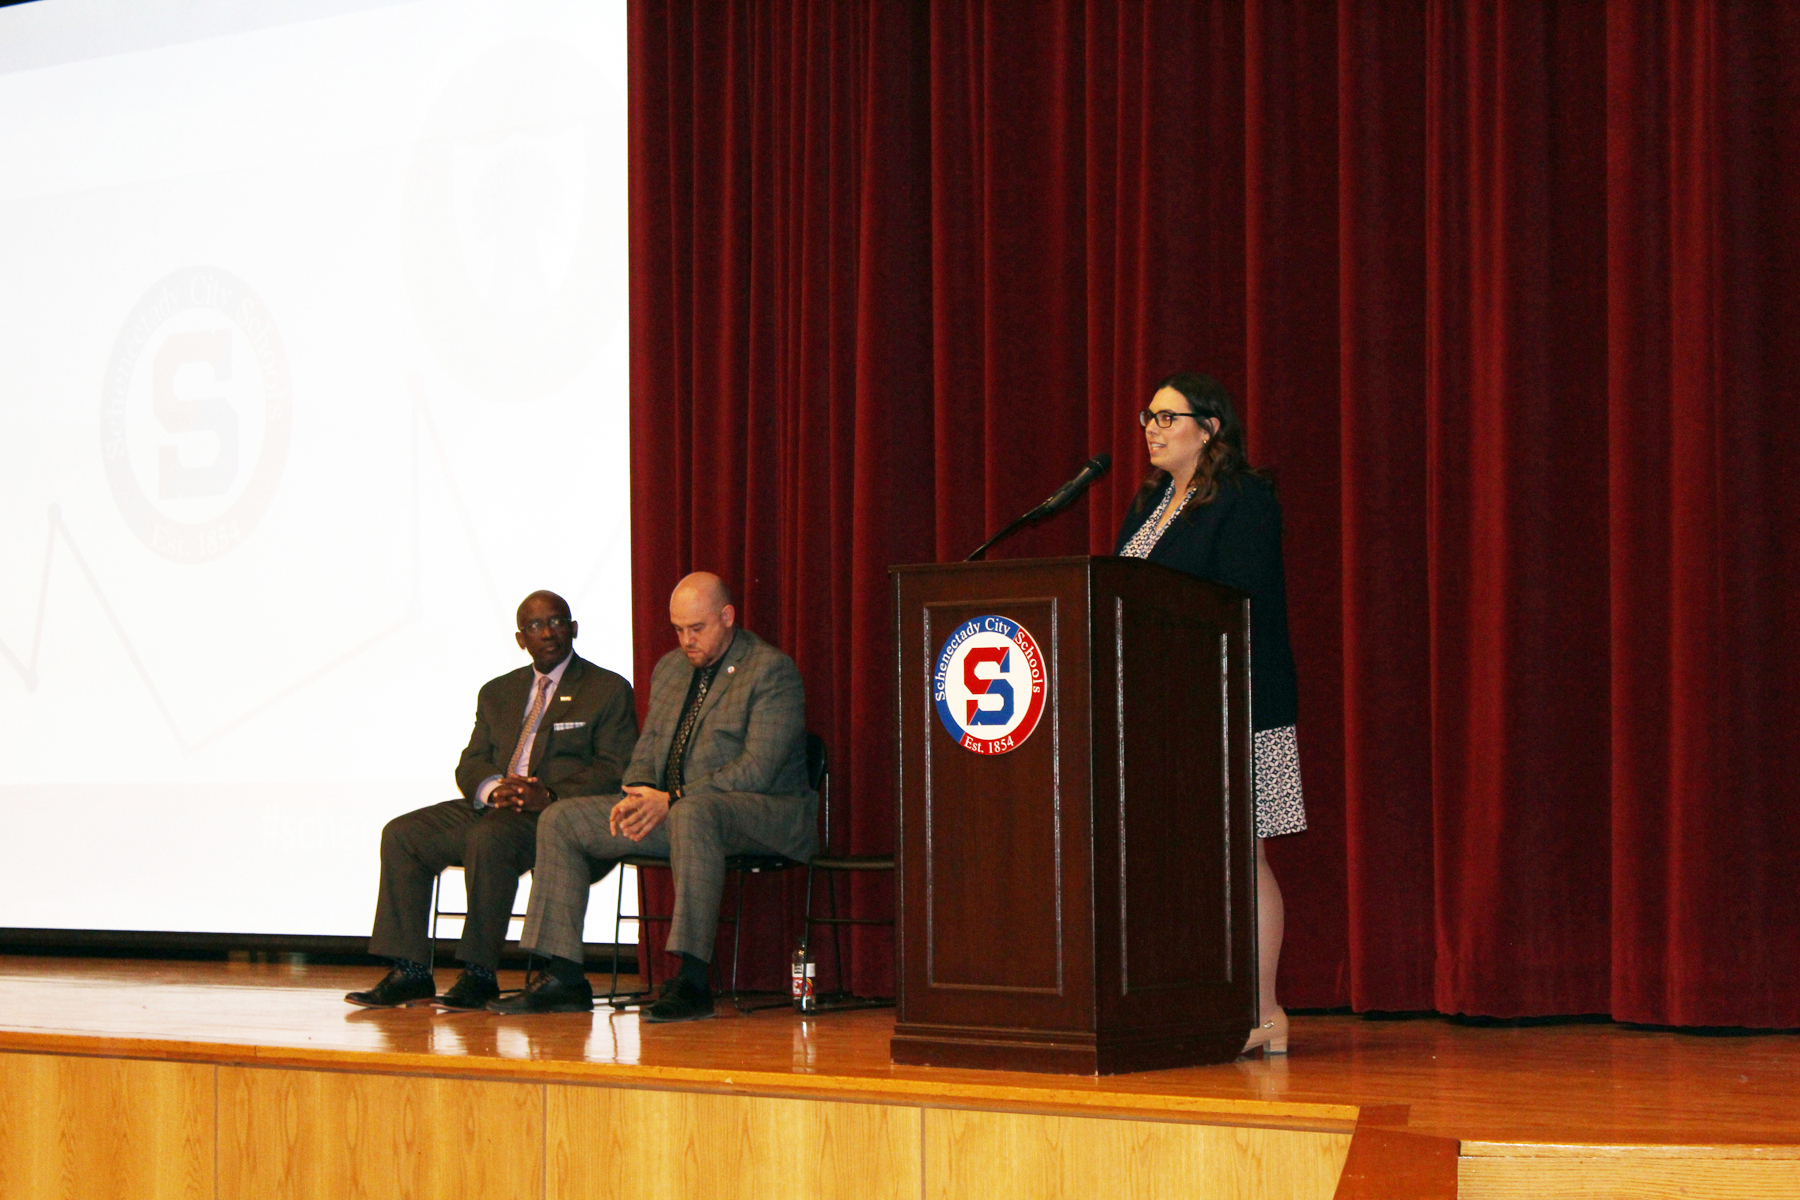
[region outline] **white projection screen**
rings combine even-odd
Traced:
[[[366,937],[374,910],[380,827],[395,814],[457,795],[452,771],[469,734],[479,684],[528,661],[512,640],[514,607],[530,589],[553,588],[572,603],[583,656],[630,677],[625,40],[624,1],[40,0],[0,10],[0,806],[0,927]],[[611,941],[611,882],[595,890],[588,939]]]

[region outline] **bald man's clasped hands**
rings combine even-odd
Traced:
[[[511,1014],[589,1010],[594,996],[583,971],[581,937],[590,885],[629,853],[669,857],[675,885],[675,903],[668,948],[677,968],[643,1018],[654,1023],[711,1017],[714,1003],[708,982],[728,854],[777,854],[802,862],[817,852],[816,797],[807,774],[804,690],[792,659],[739,624],[731,591],[718,576],[700,571],[682,579],[671,594],[669,614],[679,644],[659,661],[653,672],[648,714],[617,793],[563,797],[545,810],[538,826],[534,883],[521,945],[548,958],[547,968],[519,995],[488,1004],[494,1011]]]
[[[698,669],[719,660],[735,635],[735,610],[728,590],[716,574],[696,573],[684,578],[670,599],[671,618],[683,656]],[[668,792],[647,784],[632,784],[623,788],[623,799],[614,805],[609,816],[609,832],[640,842],[666,819],[670,800]]]

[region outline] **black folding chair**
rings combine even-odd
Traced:
[[[895,856],[855,855],[834,853],[832,793],[825,747],[821,740],[809,733],[808,738],[809,767],[813,772],[815,788],[820,792],[823,815],[823,852],[813,857],[807,865],[806,904],[803,934],[809,938],[813,927],[823,925],[831,928],[839,989],[833,1003],[820,1005],[819,1012],[855,1008],[892,1006],[893,998],[842,1000],[852,994],[844,986],[845,975],[841,933],[844,926],[894,926],[894,918],[842,917],[837,913],[835,880],[837,873],[881,871],[891,873],[896,869]],[[824,872],[830,916],[817,916],[813,908],[815,872]]]

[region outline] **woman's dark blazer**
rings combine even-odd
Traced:
[[[1176,517],[1152,549],[1149,560],[1207,580],[1227,584],[1249,593],[1251,600],[1252,729],[1259,732],[1296,723],[1297,685],[1295,666],[1289,642],[1283,562],[1281,510],[1271,483],[1260,477],[1241,474],[1222,484],[1215,498]],[[1155,510],[1160,496],[1141,511],[1127,513],[1114,549],[1118,555]]]

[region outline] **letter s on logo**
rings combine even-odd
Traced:
[[[158,495],[162,499],[182,499],[221,495],[228,491],[238,470],[238,425],[235,411],[224,396],[178,396],[175,385],[176,374],[185,366],[208,367],[214,383],[231,379],[231,333],[227,330],[172,333],[157,352],[153,364],[153,409],[161,425],[171,434],[211,434],[217,445],[211,462],[197,467],[182,464],[176,444],[164,442],[159,451]]]
[[[1004,725],[1011,720],[1014,709],[1014,692],[1011,683],[998,676],[1007,669],[1010,650],[1002,647],[979,647],[969,651],[964,660],[964,683],[971,695],[967,705],[968,711],[966,725]],[[982,704],[983,697],[997,697],[1001,702],[998,708],[984,708]],[[977,674],[977,667],[984,664],[995,664],[994,675]]]

